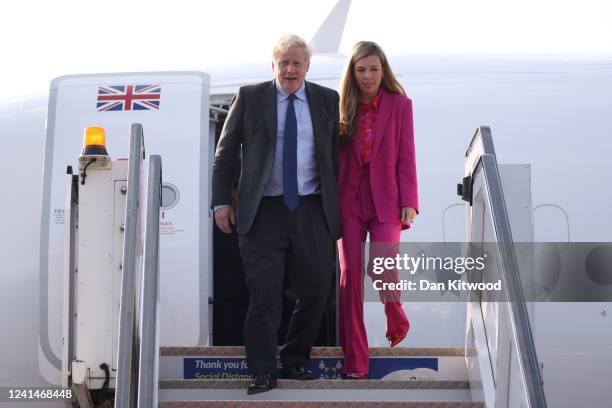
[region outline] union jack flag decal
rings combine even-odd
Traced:
[[[97,107],[97,111],[119,111],[142,110],[158,110],[160,105],[161,89],[161,85],[157,84],[153,85],[115,85],[111,86],[105,85],[98,86]]]

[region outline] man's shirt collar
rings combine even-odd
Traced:
[[[277,92],[277,102],[281,102],[288,98],[289,94],[286,93],[279,84],[275,81],[275,85]],[[304,80],[300,88],[294,93],[297,98],[305,102],[306,100],[305,82]]]

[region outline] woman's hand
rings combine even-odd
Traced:
[[[415,209],[411,207],[403,207],[401,211],[401,220],[402,224],[407,225],[408,225],[412,224],[417,215],[417,213]]]

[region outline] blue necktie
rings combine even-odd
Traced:
[[[283,202],[290,210],[295,210],[299,204],[297,181],[297,121],[295,113],[294,102],[296,95],[292,94],[288,96],[288,105],[286,114],[284,134],[283,159]]]

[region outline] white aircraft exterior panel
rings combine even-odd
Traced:
[[[50,361],[49,374],[58,369],[56,360],[61,354],[61,325],[53,322],[61,322],[63,250],[63,218],[54,216],[54,210],[64,208],[64,178],[67,164],[77,168],[77,160],[82,148],[84,127],[95,125],[105,127],[107,150],[113,159],[128,157],[130,123],[143,124],[146,154],[161,154],[163,162],[163,179],[178,188],[181,200],[172,208],[161,213],[160,271],[161,303],[161,345],[196,345],[208,336],[208,316],[206,296],[201,300],[200,293],[208,294],[208,282],[203,276],[209,255],[207,245],[202,245],[201,240],[207,238],[200,229],[209,227],[208,209],[210,200],[208,189],[208,174],[201,176],[198,163],[207,161],[208,137],[209,76],[200,72],[171,72],[100,75],[81,75],[61,77],[52,82],[47,124],[44,171],[40,274],[48,279],[46,316],[39,316],[49,328],[48,339],[41,338],[41,343],[48,342],[48,350],[41,344],[41,368]],[[105,85],[148,85],[157,84],[161,87],[159,109],[142,110],[98,111],[97,106],[99,87]],[[180,323],[185,321],[194,322],[188,325]]]
[[[114,368],[116,357],[115,340],[116,336],[117,304],[119,297],[116,284],[121,279],[122,247],[115,245],[115,236],[121,234],[117,220],[125,215],[125,195],[121,195],[119,183],[125,185],[127,170],[125,163],[113,163],[112,169],[88,169],[86,183],[79,188],[78,221],[79,236],[76,281],[76,306],[75,349],[75,359],[85,362],[89,370],[89,376],[98,380],[88,382],[92,388],[99,388],[104,378],[104,372],[99,368],[100,364],[105,363]],[[116,205],[118,200],[123,206]]]

